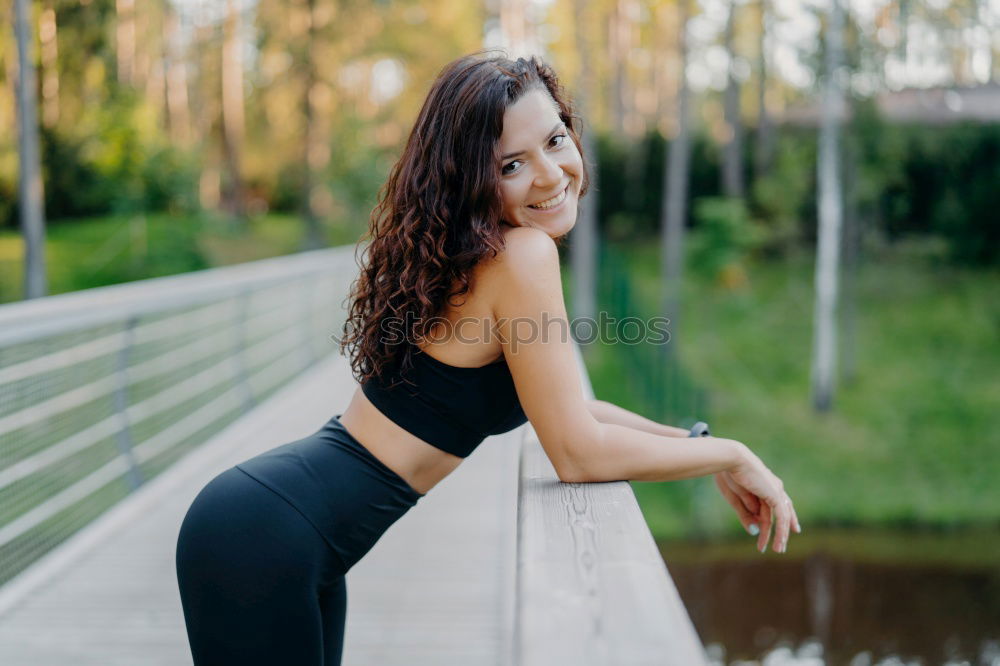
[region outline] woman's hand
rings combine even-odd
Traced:
[[[714,474],[715,482],[720,492],[736,512],[741,523],[746,531],[755,536],[759,535],[760,501],[758,497],[735,482],[728,470]]]
[[[772,525],[775,529],[773,545],[775,552],[785,552],[790,531],[801,532],[801,528],[790,497],[785,493],[783,484],[752,451],[743,445],[744,454],[740,463],[729,470],[715,474],[715,481],[720,491],[729,504],[733,507],[745,529],[753,535],[752,524],[759,528],[757,547],[760,552],[766,551]]]

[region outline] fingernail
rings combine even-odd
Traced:
[[[750,535],[756,536],[760,534],[760,530],[757,524],[751,524],[747,529]]]
[[[766,552],[767,548],[767,544],[765,543],[762,549],[760,550],[761,554],[767,553]]]

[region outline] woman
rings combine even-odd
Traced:
[[[446,65],[432,86],[401,157],[392,170],[372,217],[367,257],[353,289],[342,345],[360,384],[347,408],[311,436],[276,448],[224,471],[201,491],[185,517],[178,540],[177,573],[194,664],[340,664],[346,611],[345,575],[390,526],[466,458],[484,438],[530,421],[561,481],[668,480],[715,474],[717,486],[764,550],[773,524],[775,551],[784,552],[790,529],[800,530],[792,505],[778,478],[742,443],[720,438],[686,439],[688,431],[658,424],[609,403],[584,400],[561,289],[557,245],[574,226],[578,203],[588,187],[576,116],[552,69],[535,58],[511,60],[478,52]]]

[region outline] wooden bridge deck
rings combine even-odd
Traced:
[[[257,453],[308,434],[347,407],[354,384],[345,358],[337,356],[324,360],[56,549],[0,590],[0,664],[15,666],[118,666],[191,664],[174,570],[175,538],[185,511],[200,488],[218,472]],[[510,664],[515,590],[518,459],[525,426],[488,441],[389,530],[366,557],[348,573],[348,612],[344,665],[387,665]]]

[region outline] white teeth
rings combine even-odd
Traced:
[[[560,194],[550,199],[537,204],[529,205],[528,207],[539,209],[545,209],[553,207],[562,203],[567,194],[568,186]]]

